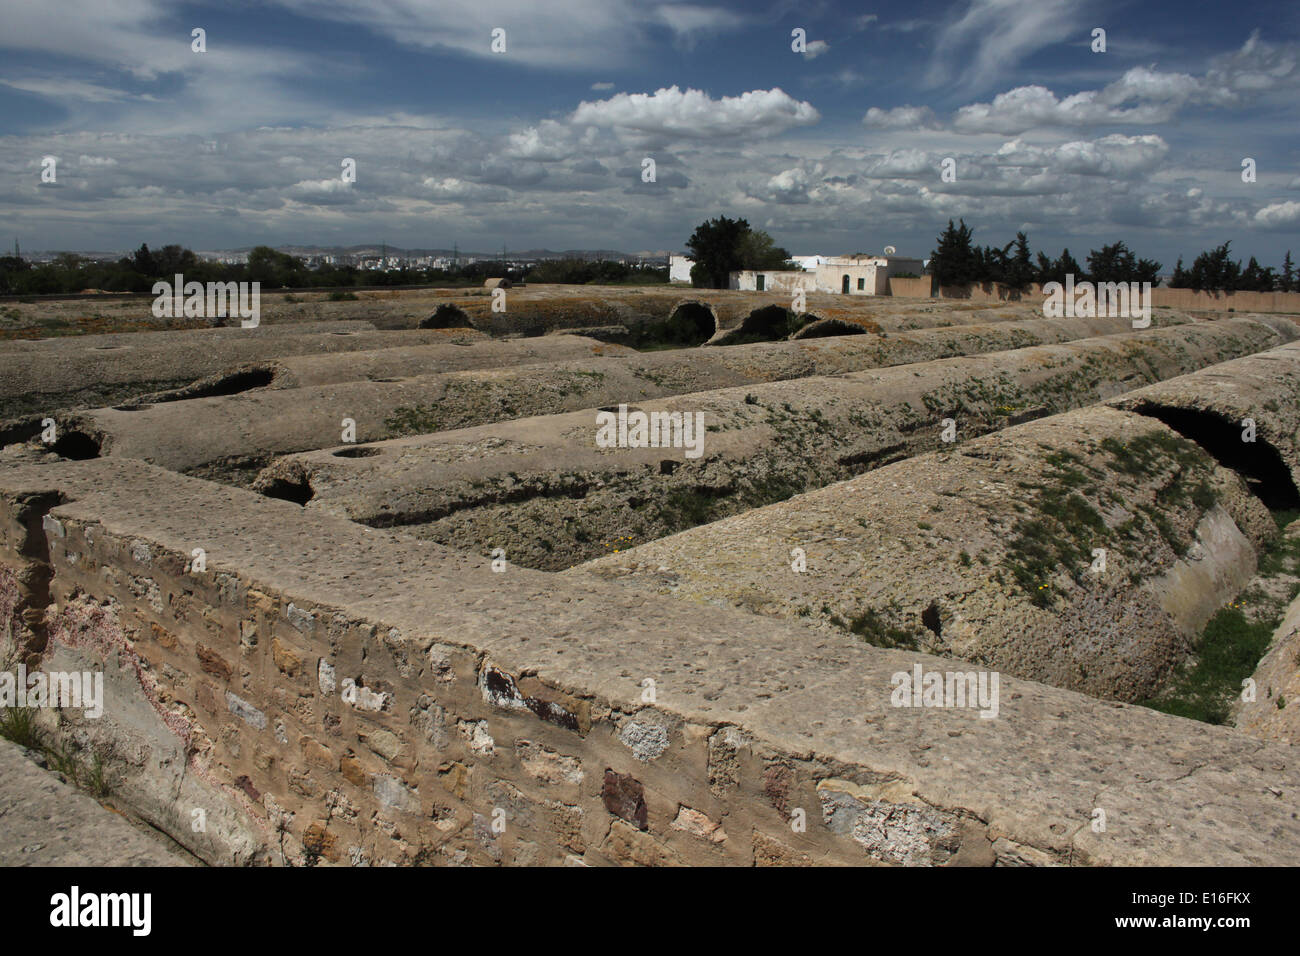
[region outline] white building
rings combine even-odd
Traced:
[[[903,273],[922,274],[924,266],[921,259],[896,256],[880,256],[856,254],[827,258],[816,267],[816,291],[837,294],[860,295],[887,295],[889,291],[889,277]]]
[[[833,294],[860,295],[889,295],[889,277],[905,273],[923,275],[923,260],[908,257],[863,255],[840,256],[805,256],[791,257],[807,270],[748,270],[729,273],[729,288],[735,290],[792,292],[797,289]]]
[[[798,288],[809,292],[815,291],[816,281],[816,273],[799,270],[747,270],[729,273],[728,289],[747,291],[769,291],[792,292]]]
[[[694,260],[684,255],[673,255],[669,256],[669,283],[691,283],[690,271],[694,264]]]

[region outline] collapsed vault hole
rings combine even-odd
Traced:
[[[921,614],[921,623],[937,637],[942,637],[942,623],[939,609],[936,601],[932,601]]]
[[[101,440],[93,435],[77,430],[64,430],[50,447],[60,457],[71,460],[87,460],[98,458],[101,452]]]
[[[254,490],[267,497],[283,500],[304,506],[313,498],[314,493],[305,471],[299,470],[292,474],[267,478],[260,478],[254,482]]]
[[[100,457],[103,443],[103,435],[67,426],[60,421],[55,427],[55,440],[51,443],[39,442],[42,447],[65,459],[72,460],[87,460]],[[6,424],[0,431],[0,447],[35,441],[44,431],[43,418],[35,417]]]
[[[771,305],[758,308],[749,313],[739,326],[714,340],[716,345],[732,345],[785,340],[789,337],[795,324],[794,315],[783,306]]]
[[[686,302],[677,306],[665,321],[652,325],[648,333],[654,344],[662,344],[689,347],[699,346],[710,339],[717,332],[717,322],[713,312],[707,305],[697,302]]]
[[[378,456],[382,453],[381,449],[368,446],[358,446],[356,447],[346,447],[338,450],[332,453],[334,457],[353,458],[361,458]]]
[[[1250,490],[1271,511],[1300,509],[1300,496],[1289,468],[1277,449],[1257,434],[1254,442],[1242,441],[1243,428],[1241,424],[1215,412],[1146,402],[1133,406],[1132,411],[1158,420],[1198,445],[1222,466],[1238,474]]]
[[[249,366],[201,380],[185,388],[149,397],[149,402],[162,403],[200,398],[228,396],[271,385],[276,377],[276,368],[269,366]]]
[[[437,306],[433,314],[419,322],[417,328],[424,329],[435,329],[471,327],[469,316],[461,309],[448,303]]]
[[[814,319],[794,333],[792,338],[803,339],[867,334],[867,330],[859,325],[839,319]]]

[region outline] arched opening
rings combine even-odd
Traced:
[[[634,348],[645,349],[692,347],[702,345],[714,335],[717,327],[716,319],[710,307],[698,302],[687,302],[677,305],[667,319],[648,323],[633,330],[633,341],[629,342]]]
[[[264,496],[292,502],[304,506],[314,497],[314,491],[311,486],[306,469],[296,462],[286,468],[281,468],[277,474],[269,475],[264,471],[254,482],[251,489]]]
[[[802,339],[867,334],[867,329],[860,325],[839,319],[831,318],[810,321],[791,336],[795,339]]]
[[[69,430],[64,432],[50,447],[60,457],[71,460],[87,460],[100,457],[101,441],[92,435],[79,431]]]
[[[424,329],[463,328],[472,326],[469,317],[462,309],[450,304],[441,304],[432,315],[420,321],[417,328]]]
[[[198,398],[228,396],[271,385],[276,375],[274,367],[264,366],[247,366],[200,381],[188,387],[154,396],[149,401],[160,403]]]
[[[735,328],[717,337],[711,344],[716,345],[733,345],[784,340],[788,338],[796,321],[795,315],[783,306],[772,305],[755,309]]]
[[[1292,510],[1300,508],[1300,493],[1297,489],[1290,469],[1276,448],[1257,434],[1254,442],[1243,441],[1243,425],[1218,414],[1202,410],[1143,402],[1132,407],[1133,412],[1158,419],[1184,437],[1193,441],[1222,466],[1237,473],[1251,490],[1270,511]]]
[[[103,434],[83,431],[59,421],[55,426],[55,439],[52,443],[38,442],[41,448],[48,450],[63,458],[71,460],[87,460],[100,457],[103,443]],[[0,430],[0,447],[35,441],[44,432],[43,419],[38,417],[15,422]]]
[[[846,273],[842,278],[842,294],[850,294],[850,277]]]

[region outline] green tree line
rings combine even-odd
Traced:
[[[132,254],[113,261],[88,260],[73,253],[61,253],[51,262],[38,264],[17,256],[0,256],[0,294],[24,295],[71,294],[91,289],[113,292],[150,293],[156,280],[172,281],[176,274],[183,274],[187,281],[258,281],[266,289],[292,289],[416,285],[481,285],[486,278],[506,275],[538,282],[568,283],[635,284],[667,282],[668,268],[643,268],[618,262],[569,259],[539,262],[526,270],[510,269],[502,261],[482,260],[449,269],[408,267],[380,270],[361,269],[350,265],[309,265],[301,258],[262,245],[251,250],[246,263],[228,264],[200,259],[192,250],[173,244],[152,251],[145,243]]]
[[[1027,235],[1022,231],[1004,246],[976,246],[973,241],[973,229],[961,220],[956,225],[950,219],[946,229],[936,238],[936,248],[932,251],[929,270],[940,286],[1000,283],[1015,289],[1025,289],[1033,283],[1064,282],[1066,275],[1072,274],[1076,282],[1157,282],[1162,263],[1138,257],[1122,240],[1088,251],[1085,269],[1065,247],[1055,259],[1041,251],[1032,255]],[[1213,291],[1300,291],[1300,283],[1288,249],[1280,272],[1260,265],[1253,256],[1245,267],[1230,257],[1230,241],[1199,254],[1186,270],[1180,257],[1169,282],[1169,287]]]

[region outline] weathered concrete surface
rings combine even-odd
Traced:
[[[190,866],[190,857],[166,845],[166,838],[148,834],[30,759],[25,750],[6,740],[0,739],[0,860],[0,867],[60,866],[91,867],[122,866]]]
[[[0,420],[23,414],[55,411],[69,406],[92,407],[187,384],[240,364],[270,361],[277,357],[326,352],[351,352],[400,344],[414,345],[466,341],[476,336],[464,330],[377,331],[347,323],[333,330],[266,325],[251,329],[233,328],[73,337],[27,343],[6,342],[0,350]]]
[[[999,714],[990,721],[971,708],[892,708],[892,674],[952,666],[941,658],[869,647],[832,632],[712,606],[647,598],[638,588],[512,568],[498,575],[478,558],[121,459],[0,467],[3,526],[41,534],[54,572],[45,617],[52,647],[140,675],[139,701],[156,701],[187,757],[189,774],[210,780],[209,820],[219,794],[262,840],[271,862],[669,863],[903,863],[1292,864],[1300,861],[1300,823],[1291,798],[1300,786],[1296,752],[1229,731],[1004,677]],[[182,797],[156,823],[190,846],[190,797]],[[18,504],[65,501],[15,526]],[[88,732],[113,736],[122,711],[113,706]],[[186,567],[197,546],[207,549],[206,571]],[[807,833],[791,832],[796,810],[807,816]],[[1089,827],[1098,808],[1107,812],[1104,833]],[[26,561],[6,538],[6,561]]]
[[[1124,332],[1131,328],[1129,319],[1037,320],[797,342],[761,343],[709,350],[685,349],[645,353],[576,338],[573,350],[586,353],[577,361],[521,364],[535,358],[562,354],[556,338],[480,342],[469,348],[418,346],[322,356],[299,356],[276,362],[277,374],[272,386],[237,394],[136,407],[100,409],[58,418],[60,425],[100,437],[100,454],[136,457],[173,470],[191,471],[212,463],[257,462],[264,467],[272,456],[338,445],[344,417],[355,421],[355,440],[360,443],[625,402],[633,402],[708,389],[847,372]],[[429,371],[473,362],[474,370],[430,375]],[[236,480],[242,471],[224,467],[222,477]]]
[[[1293,343],[1149,386],[1111,400],[1111,405],[1160,418],[1181,432],[1197,434],[1226,465],[1245,472],[1256,485],[1282,485],[1289,476],[1292,490],[1300,483],[1300,343]],[[1245,419],[1254,422],[1254,440],[1248,440]]]
[[[595,410],[519,420],[419,437],[289,456],[268,467],[254,484],[257,489],[310,502],[306,506],[379,527],[402,526],[407,532],[460,548],[504,548],[512,561],[536,568],[558,569],[833,482],[901,458],[940,447],[943,420],[953,418],[963,438],[1104,399],[1139,385],[1286,341],[1282,334],[1249,318],[1175,327],[884,369],[694,393],[635,405],[644,411],[702,415],[706,428],[701,457],[688,458],[683,448],[600,448]]]
[[[1284,744],[1300,744],[1300,697],[1300,596],[1291,603],[1276,631],[1270,648],[1252,675],[1255,682],[1256,697],[1254,701],[1240,702],[1234,725],[1244,732],[1258,738]]]
[[[276,360],[283,373],[279,383],[288,389],[353,382],[378,381],[465,370],[483,370],[568,361],[585,361],[610,356],[635,356],[635,350],[578,336],[557,335],[523,339],[496,340],[464,329],[443,331],[452,341],[431,345],[400,345],[335,355],[302,355]]]
[[[748,608],[759,616],[828,621],[883,646],[913,646],[1106,698],[1136,701],[1152,694],[1189,650],[1189,634],[1165,607],[1177,585],[1165,579],[1182,562],[1208,568],[1194,579],[1220,606],[1252,576],[1254,549],[1270,533],[1271,517],[1235,475],[1157,421],[1104,407],[1090,407],[1015,427],[879,469],[861,477],[613,555],[566,573],[608,580],[633,580],[652,591],[701,605],[724,604]],[[1213,534],[1244,540],[1248,564],[1226,560],[1235,553],[1206,546]],[[1105,570],[1094,572],[1095,549],[1105,549]],[[794,568],[802,553],[806,571]]]
[[[117,403],[107,410],[134,413],[150,406],[203,396],[221,396],[318,384],[388,379],[399,376],[566,360],[628,353],[632,350],[573,336],[554,336],[527,340],[497,341],[470,330],[436,330],[429,332],[326,332],[314,343],[336,354],[284,356],[283,352],[310,346],[310,341],[292,342],[282,351],[276,342],[226,343],[215,349],[179,347],[179,365],[169,365],[173,352],[167,345],[145,348],[115,347],[86,364],[75,355],[44,356],[43,363],[68,370],[59,374],[48,392],[39,386],[26,393],[0,400],[0,407],[14,414],[7,422],[0,420],[8,442],[30,434],[43,417],[54,417],[62,429],[95,429],[94,423],[58,409],[76,409],[99,400]],[[260,354],[260,359],[235,365],[218,363],[238,352]],[[406,346],[391,346],[407,336],[415,336]],[[79,386],[72,372],[89,376]],[[177,378],[147,378],[159,374],[173,375]],[[428,345],[427,336],[438,340]]]
[[[482,288],[375,290],[356,291],[356,300],[330,302],[328,292],[262,290],[260,319],[263,326],[287,326],[344,320],[363,320],[383,329],[409,329],[443,311],[438,323],[468,324],[496,335],[540,334],[560,329],[609,326],[640,329],[668,319],[682,302],[702,302],[711,315],[709,334],[736,326],[755,309],[774,304],[790,307],[790,297],[775,294],[683,288],[678,286],[610,287],[562,285],[527,285],[506,289],[505,312],[494,311],[490,291]],[[142,330],[188,323],[211,323],[213,319],[161,320],[151,316],[152,295],[125,299],[40,301],[32,303],[6,303],[6,315],[0,319],[0,333],[37,334],[42,325],[63,333],[98,329]],[[950,312],[955,316],[982,313],[987,319],[1041,316],[1041,309],[1025,303],[957,303],[870,297],[809,294],[807,311],[815,316],[844,316],[867,327],[880,316],[918,315],[923,325],[934,324],[923,317],[929,314]]]

